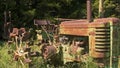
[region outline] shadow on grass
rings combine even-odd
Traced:
[[[0,47],[3,47],[5,43],[4,41],[0,41]]]

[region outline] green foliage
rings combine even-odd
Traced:
[[[0,48],[0,68],[16,68],[21,65],[18,65],[18,63],[14,61],[13,61],[12,55],[8,54],[8,48],[5,46]],[[4,44],[5,45],[5,44]]]
[[[26,63],[25,64],[23,67],[19,61],[14,61],[13,58],[13,53],[9,54],[8,53],[9,50],[14,50],[14,45],[11,45],[11,47],[9,49],[8,46],[6,46],[5,47],[6,43],[2,43],[2,45],[5,45],[2,47],[0,47],[0,68],[57,68],[55,67],[60,68],[98,68],[95,63],[94,63],[92,58],[90,57],[87,58],[89,59],[85,62],[77,63],[76,62],[68,63],[64,65],[59,66],[59,65],[56,66],[51,64],[47,64],[45,60],[42,60],[44,59],[40,56],[41,57],[29,57],[33,60],[32,61],[29,65]],[[32,51],[35,51],[40,49],[36,46],[33,46],[32,49]],[[58,59],[56,60],[60,60],[62,59],[58,57],[61,56],[61,54],[60,56],[61,52],[60,53],[59,56],[57,56]],[[55,56],[54,59],[56,58]],[[56,63],[58,63],[57,61]]]
[[[117,0],[104,0],[103,6],[104,10],[103,9],[104,15],[104,17],[116,17],[120,18],[120,2]],[[97,18],[98,16],[98,15],[99,1],[97,0],[93,0],[92,10],[93,12],[92,13],[94,18]]]
[[[28,27],[33,27],[34,29],[33,25],[34,27],[33,19],[45,19],[54,20],[52,19],[56,17],[69,18],[78,18],[76,19],[86,18],[86,0],[18,0],[20,1],[16,0],[0,0],[0,7],[1,5],[0,10],[1,8],[0,13],[0,19],[3,19],[1,20],[0,21],[0,22],[4,23],[4,11],[11,11],[12,13],[12,19],[13,27],[25,27],[23,26]],[[116,0],[104,0],[104,16],[107,17],[119,17],[120,19],[120,1]],[[92,0],[92,14],[93,18],[97,18],[98,16],[98,7],[99,3],[98,2],[100,1],[96,0]],[[4,24],[0,24],[1,27],[2,26]]]

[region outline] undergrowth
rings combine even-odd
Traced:
[[[14,61],[13,58],[13,53],[10,53],[9,55],[8,51],[10,51],[14,50],[15,45],[14,47],[14,45],[10,45],[10,47],[7,46],[6,43],[1,43],[0,41],[0,68],[98,68],[98,66],[94,63],[92,58],[87,59],[87,61],[83,63],[68,63],[64,65],[55,67],[54,65],[50,65],[45,63],[42,57],[31,57],[32,61],[32,62],[28,64],[30,65],[26,64],[25,64],[23,67],[19,61]]]

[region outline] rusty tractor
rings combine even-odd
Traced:
[[[95,60],[97,65],[101,67],[105,67],[106,65],[109,67],[113,67],[117,68],[114,63],[118,63],[119,60],[118,60],[120,53],[119,49],[120,47],[120,26],[120,19],[116,18],[105,18],[91,19],[91,0],[87,0],[87,19],[82,19],[78,20],[72,19],[63,19],[60,25],[51,24],[50,21],[46,20],[39,20],[35,19],[34,22],[34,24],[41,30],[36,30],[37,34],[37,44],[39,47],[41,51],[41,53],[40,51],[42,57],[49,62],[53,62],[56,66],[56,62],[61,62],[61,64],[65,64],[68,62],[85,62],[87,61],[89,57],[91,57]],[[17,47],[18,48],[15,52],[15,58],[19,56],[20,57],[22,52],[22,57],[25,59],[26,59],[24,56],[32,52],[25,52],[22,48],[22,51]],[[19,37],[18,33],[18,29],[14,29],[15,31],[15,32],[13,31],[10,35],[11,39],[12,37],[14,38],[18,36]],[[25,32],[26,31],[23,31],[22,36],[24,36]],[[31,55],[33,54],[29,54],[29,56]],[[18,49],[20,52],[17,51]],[[23,28],[22,30],[24,30]],[[31,61],[30,59],[29,61]]]
[[[50,44],[45,45],[42,49],[42,54],[44,58],[45,59],[52,60],[54,61],[52,57],[53,57],[57,54],[62,53],[61,58],[63,59],[58,59],[64,62],[62,63],[72,62],[76,61],[79,62],[83,62],[87,60],[86,57],[90,56],[91,57],[95,60],[98,66],[103,67],[107,66],[110,67],[119,67],[114,65],[116,64],[113,63],[118,63],[118,58],[120,54],[119,49],[120,45],[119,41],[120,35],[119,37],[120,29],[119,31],[120,23],[120,19],[116,18],[103,18],[93,19],[92,21],[91,13],[91,9],[90,4],[91,6],[91,0],[87,0],[87,19],[73,20],[75,19],[64,19],[64,20],[59,26],[59,35],[53,35],[54,39],[54,41],[49,43]],[[39,23],[42,21],[37,22],[38,24],[43,26],[45,25]],[[59,48],[62,47],[62,50]],[[46,28],[47,30],[47,25]],[[49,37],[48,34],[47,36]],[[49,40],[50,42],[50,37]],[[68,21],[65,21],[66,20]]]

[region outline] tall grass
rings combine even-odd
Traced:
[[[5,43],[3,47],[3,44],[1,45],[2,47],[0,47],[0,68],[12,68],[18,66],[16,65],[17,63],[13,61],[12,55],[8,54],[8,49],[6,45],[5,47]]]
[[[24,65],[26,66],[22,66],[22,64],[18,61],[14,61],[13,58],[13,53],[9,54],[8,53],[9,50],[14,50],[15,45],[10,45],[10,47],[7,46],[6,43],[0,43],[0,68],[98,68],[98,66],[94,63],[92,58],[90,57],[87,58],[86,62],[76,63],[70,63],[60,66],[54,67],[56,66],[45,63],[42,57],[29,57],[33,60],[32,61],[29,65],[27,64]],[[40,50],[35,47],[33,47],[35,51],[37,49],[38,50]]]
[[[12,53],[12,49],[9,48],[6,44],[5,42],[4,44],[0,45],[0,68],[24,68],[28,67],[26,65],[23,67],[20,63],[19,61],[14,61],[13,58],[13,53],[9,54],[10,49]],[[13,45],[12,44],[12,46],[13,46]]]

